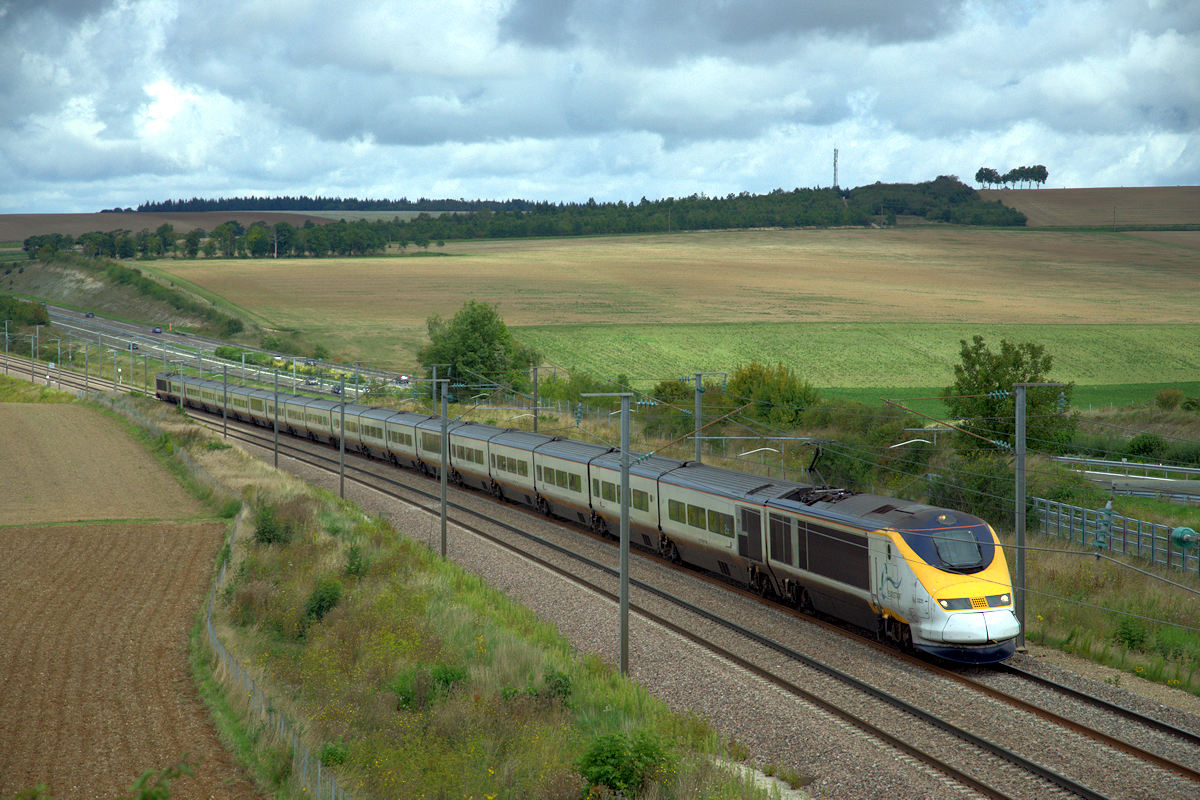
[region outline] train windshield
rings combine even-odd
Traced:
[[[932,566],[951,571],[965,573],[977,572],[990,564],[994,556],[994,543],[987,525],[976,517],[942,509],[932,509],[914,516],[911,525],[898,530],[915,553]]]

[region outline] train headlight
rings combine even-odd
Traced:
[[[1011,595],[1007,593],[1002,594],[987,596],[987,602],[989,607],[1008,606],[1011,602]]]
[[[945,610],[962,610],[972,608],[969,598],[955,598],[953,599],[942,599],[938,601],[939,605]]]

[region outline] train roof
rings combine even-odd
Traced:
[[[552,438],[536,448],[536,455],[554,457],[580,463],[587,463],[599,456],[606,454],[612,450],[611,446],[576,441],[567,439]]]
[[[531,451],[548,442],[553,441],[555,437],[544,434],[515,429],[508,429],[498,434],[490,440],[492,444],[509,446]]]
[[[678,468],[662,476],[662,482],[754,503],[762,503],[781,497],[807,485],[706,465],[692,461],[684,463]]]
[[[668,472],[678,468],[687,462],[681,460],[658,456],[645,457],[638,453],[631,453],[630,475],[655,479]],[[596,466],[619,471],[621,467],[621,454],[619,449],[597,457],[592,463]]]
[[[471,421],[463,421],[462,426],[454,429],[455,436],[473,439],[478,441],[487,442],[505,430],[489,424]]]

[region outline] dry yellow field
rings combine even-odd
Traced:
[[[0,403],[0,462],[5,465],[4,491],[0,501],[0,526],[91,520],[161,519],[184,520],[203,515],[203,507],[183,490],[167,472],[112,422],[93,410],[82,406]]]
[[[1200,318],[1194,299],[1200,295],[1200,232],[1097,234],[926,228],[903,230],[775,230],[543,240],[453,242],[422,256],[340,259],[158,261],[165,271],[211,290],[285,328],[301,328],[345,348],[368,353],[384,341],[409,351],[424,342],[424,322],[430,314],[452,315],[469,298],[496,303],[509,326],[779,322],[969,322],[983,324],[1196,323]]]
[[[1030,226],[1176,225],[1187,224],[1200,224],[1200,186],[1176,187],[1124,187],[1077,189],[1017,189],[983,190],[979,192],[986,201],[1000,200],[1005,204],[1026,214]]]

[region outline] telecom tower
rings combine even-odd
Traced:
[[[833,187],[835,190],[839,188],[838,179],[838,149],[834,147],[833,156]]]

